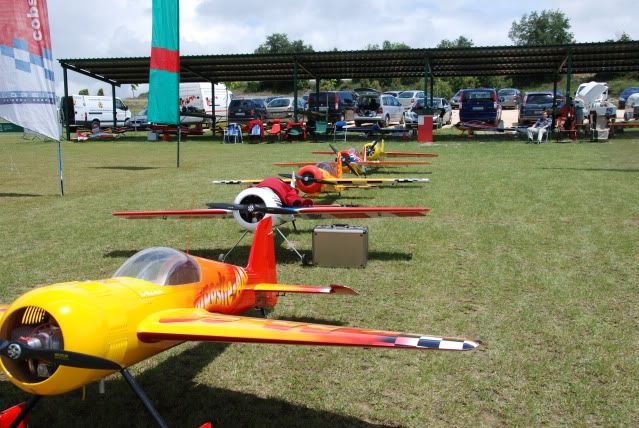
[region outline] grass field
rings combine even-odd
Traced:
[[[469,354],[240,344],[186,344],[132,367],[133,371],[170,426],[196,426],[209,419],[218,427],[273,426],[325,427],[524,426],[638,426],[639,417],[639,133],[628,133],[607,143],[525,145],[521,141],[483,136],[469,141],[449,132],[428,150],[440,153],[429,170],[432,184],[392,189],[350,191],[337,200],[350,204],[428,206],[433,210],[425,219],[352,221],[370,228],[369,264],[365,270],[302,267],[285,247],[278,247],[279,279],[286,283],[345,284],[359,290],[360,296],[284,296],[271,317],[481,339],[485,346]],[[202,139],[182,143],[181,168],[175,168],[176,143],[146,142],[141,135],[115,142],[63,143],[66,197],[58,196],[56,144],[23,140],[19,134],[0,135],[0,301],[8,303],[27,290],[46,283],[108,277],[134,252],[149,246],[170,246],[214,258],[233,244],[242,232],[232,220],[127,221],[111,217],[112,210],[203,207],[207,201],[230,202],[240,187],[209,184],[214,178],[256,178],[280,172],[271,163],[283,160],[312,160],[317,144],[224,145]],[[33,412],[34,427],[150,426],[147,415],[119,376],[106,382],[106,396],[99,396],[96,385],[89,385],[84,402],[80,391],[43,400]],[[287,229],[298,248],[310,254],[313,221],[298,221],[299,232]],[[0,408],[6,408],[27,396],[0,377]],[[246,240],[228,261],[244,265],[249,244]],[[414,143],[387,143],[387,150],[427,150]],[[422,176],[420,167],[384,173],[397,176]]]

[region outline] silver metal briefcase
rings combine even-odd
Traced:
[[[368,257],[368,228],[360,226],[340,225],[322,225],[314,227],[313,232],[312,244],[313,250],[313,262],[315,265],[328,267],[356,267],[363,268],[366,266]]]

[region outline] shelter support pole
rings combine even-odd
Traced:
[[[112,99],[113,119],[113,128],[115,129],[117,126],[117,121],[116,102],[116,94],[115,85],[112,84]]]
[[[565,96],[566,104],[569,105],[571,101],[572,97],[571,96],[571,86],[572,64],[572,49],[569,48],[568,53],[567,65],[566,86],[566,92]]]
[[[211,121],[212,133],[214,139],[216,135],[216,112],[215,91],[215,84],[214,82],[210,82],[211,86],[211,92],[212,114],[212,123]]]
[[[427,58],[424,67],[424,94],[426,94],[428,90],[428,86],[429,66],[429,62]],[[425,101],[425,106],[426,104],[426,99]]]
[[[432,71],[432,69],[430,69],[430,89],[429,96],[430,94],[429,106],[432,107],[433,105],[433,100],[434,82],[434,77]]]
[[[68,141],[70,141],[70,121],[69,112],[74,111],[73,106],[73,101],[68,99],[68,81],[67,68],[63,67],[64,96],[64,101],[62,104],[64,110],[62,113],[62,115],[65,119],[66,136]],[[71,102],[71,106],[69,106],[69,102]]]
[[[558,75],[556,74],[554,75],[553,84],[553,97],[552,112],[552,116],[551,121],[552,119],[551,129],[554,129],[555,125],[555,119],[557,112],[556,113],[557,101],[556,103],[557,97]]]
[[[319,112],[319,101],[320,83],[320,79],[318,78],[316,78],[315,85],[315,101],[316,99],[315,106],[315,111],[318,112]]]
[[[298,122],[298,66],[297,61],[294,61],[293,78],[293,96],[294,100],[293,112],[294,122]]]

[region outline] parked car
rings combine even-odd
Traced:
[[[639,87],[630,87],[626,88],[621,92],[619,96],[618,105],[619,109],[624,109],[625,107],[626,101],[630,95],[634,94],[635,93],[639,93]]]
[[[236,122],[247,121],[254,119],[266,119],[266,106],[263,99],[255,99],[235,99],[230,102],[228,110],[228,120]]]
[[[136,130],[140,129],[145,130],[149,127],[147,112],[148,108],[144,108],[146,109],[141,110],[138,114],[131,118],[128,125]]]
[[[461,89],[457,91],[454,96],[450,98],[449,103],[451,106],[451,108],[455,109],[459,108],[459,104],[461,96],[462,91]]]
[[[266,106],[266,116],[268,119],[279,118],[289,118],[293,117],[294,111],[294,97],[281,97],[271,100]],[[300,96],[297,100],[297,109],[300,114],[303,113],[304,105],[304,100]]]
[[[390,91],[385,91],[382,93],[386,94],[391,95],[397,98],[402,91],[398,91],[392,90]]]
[[[510,88],[504,88],[499,90],[497,94],[503,109],[508,108],[518,109],[521,102],[521,93],[518,89]]]
[[[353,92],[349,91],[326,91],[318,93],[310,92],[308,100],[308,118],[313,117],[321,119],[326,118],[328,122],[343,121],[345,118],[345,114],[348,109],[354,110],[357,105]]]
[[[496,90],[492,88],[480,88],[476,89],[464,89],[461,95],[459,108],[460,122],[479,121],[491,124],[498,125],[501,118],[502,107],[498,99]]]
[[[631,94],[626,100],[624,112],[624,120],[639,120],[639,92]]]
[[[418,98],[424,98],[424,91],[414,90],[408,90],[406,91],[402,91],[397,97],[397,98],[405,110],[411,109],[415,104]]]
[[[433,126],[440,129],[444,124],[448,125],[452,123],[452,108],[449,103],[445,98],[433,97],[432,110],[433,108]],[[412,109],[406,112],[405,113],[405,121],[406,125],[417,125],[419,115],[425,114],[424,103],[424,99],[420,97]]]
[[[391,95],[385,94],[366,93],[359,96],[358,101],[358,106],[355,112],[354,119],[356,126],[360,126],[364,123],[376,123],[383,127],[387,127],[392,122],[402,123],[404,110],[399,101]]]
[[[541,115],[543,111],[551,112],[553,104],[553,91],[533,91],[525,93],[519,110],[518,123],[526,123],[535,122]],[[564,105],[564,95],[557,90],[557,103],[556,107],[559,109]]]

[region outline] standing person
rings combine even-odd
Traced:
[[[548,132],[548,128],[550,127],[552,122],[548,115],[547,111],[543,111],[541,117],[537,120],[533,126],[528,128],[528,143],[534,143],[534,135],[538,136],[537,137],[537,144],[542,143],[543,137],[546,132]]]

